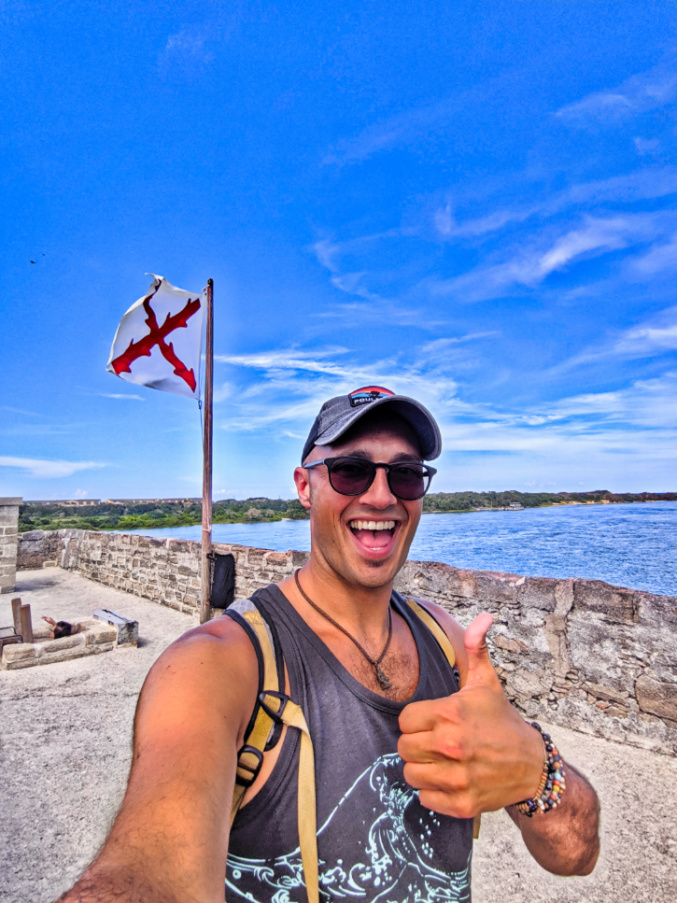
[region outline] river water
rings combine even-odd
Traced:
[[[561,578],[576,577],[599,579],[612,584],[677,596],[677,501],[627,504],[566,506],[515,511],[472,512],[460,514],[428,514],[423,516],[409,556],[412,560],[437,560],[457,567]],[[310,549],[309,521],[283,521],[263,524],[214,524],[213,541],[282,551]],[[198,526],[129,531],[151,536],[200,540],[202,529]]]

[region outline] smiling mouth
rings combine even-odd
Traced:
[[[350,522],[349,526],[352,533],[360,544],[371,551],[379,551],[384,549],[389,545],[392,538],[399,523],[394,520],[377,521],[364,519],[355,519]]]

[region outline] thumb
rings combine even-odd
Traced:
[[[464,643],[468,661],[468,668],[466,685],[471,684],[494,684],[498,680],[490,659],[486,640],[487,634],[493,623],[493,617],[487,613],[483,613],[473,620],[465,632]]]

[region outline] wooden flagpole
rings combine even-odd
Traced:
[[[213,281],[210,277],[207,284],[206,353],[204,405],[203,464],[201,567],[201,597],[200,622],[204,623],[209,620],[211,608],[211,566],[212,532],[212,450],[213,428],[212,412],[213,406]]]

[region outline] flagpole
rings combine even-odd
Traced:
[[[204,623],[209,620],[211,607],[211,568],[212,530],[212,449],[213,427],[212,413],[213,403],[213,281],[210,277],[207,284],[206,349],[204,408],[203,462],[202,527],[201,558],[201,595],[200,622]]]

